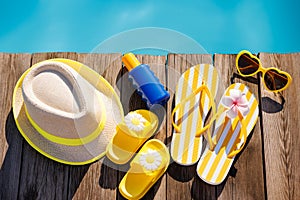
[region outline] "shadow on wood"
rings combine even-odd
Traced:
[[[282,96],[281,101],[280,103],[268,97],[262,97],[261,99],[261,103],[262,111],[266,112],[267,113],[276,113],[282,111],[283,108],[285,103],[285,100]]]
[[[0,170],[0,199],[18,199],[18,192],[20,175],[22,148],[24,139],[20,134],[16,126],[12,112],[11,110],[7,117],[5,127],[5,131],[7,142],[9,146],[8,150],[5,157],[2,167]]]
[[[145,200],[155,199],[154,198],[155,196],[161,184],[161,183],[163,176],[149,189],[149,191],[143,196],[144,197],[140,199]],[[124,198],[120,193],[118,189],[117,199],[122,200],[126,200],[126,198]],[[125,173],[124,174],[125,176]]]
[[[284,97],[279,93],[279,96],[281,100],[281,103],[278,102],[268,97],[262,97],[261,99],[262,109],[264,112],[271,113],[275,113],[280,112],[283,108],[285,101]],[[236,78],[247,82],[255,84],[259,86],[260,84],[260,80],[259,82],[258,78],[250,77],[244,77],[234,72],[230,79],[231,81],[231,83],[235,83],[235,80]],[[261,77],[261,73],[258,74],[257,77]]]
[[[79,166],[70,166],[59,163],[49,159],[39,153],[30,146],[22,137],[16,126],[12,111],[10,111],[6,121],[6,136],[9,148],[0,172],[1,197],[0,199],[35,199],[47,196],[47,199],[72,199],[81,181],[89,167],[89,165]]]
[[[227,182],[229,176],[235,177],[238,172],[238,171],[234,166],[235,164],[238,160],[241,155],[248,145],[249,141],[250,141],[254,131],[254,128],[247,138],[247,140],[245,146],[241,152],[236,156],[234,161],[227,176],[223,182],[221,184],[217,185],[211,185],[207,183],[202,180],[196,175],[195,175],[192,186],[191,191],[191,195],[193,199],[198,199],[209,200],[218,199],[218,198],[221,194]]]
[[[117,81],[118,83],[121,82],[121,87],[122,85],[121,92],[121,103],[122,103],[125,115],[129,112],[133,110],[142,109],[147,109],[146,103],[142,100],[141,96],[137,93],[136,89],[133,85],[129,80],[128,76],[129,76],[128,70],[124,67],[123,67],[121,71],[122,71],[122,74]]]
[[[144,109],[149,110],[157,115],[159,122],[158,128],[156,132],[156,134],[158,134],[161,126],[165,121],[166,113],[166,106],[155,105],[148,109],[147,106],[146,102],[143,101],[141,97],[137,92],[136,88],[133,86],[132,82],[129,81],[128,74],[128,70],[124,67],[123,66],[119,73],[116,80],[116,84],[118,88],[121,93],[121,101],[124,111],[125,116],[128,112],[133,111],[139,109]],[[153,199],[157,193],[160,187],[163,175],[145,195],[142,199]],[[119,172],[118,175],[117,187],[124,176],[128,170],[130,166],[129,164],[131,160],[126,164],[124,165],[120,165],[117,167]],[[117,195],[117,199],[124,199],[124,197],[118,191]],[[151,138],[155,137],[155,135],[151,137]]]
[[[196,165],[188,166],[183,166],[178,164],[172,160],[167,172],[168,172],[168,176],[169,175],[174,179],[181,182],[187,182],[191,180],[192,180],[192,178],[196,176]]]
[[[259,85],[259,82],[257,78],[251,77],[244,77],[239,74],[235,73],[234,72],[230,78],[230,80],[231,84],[235,83],[235,79],[243,80],[244,81],[258,85]]]
[[[67,166],[69,167],[69,171],[68,176],[69,177],[68,184],[67,189],[68,187],[68,199],[73,199],[73,197],[77,191],[78,188],[83,178],[88,170],[90,166],[90,164],[86,164],[88,165],[76,166]]]
[[[118,186],[122,179],[125,175],[128,170],[129,170],[130,166],[131,159],[129,162],[123,165],[118,165],[119,177],[117,182],[117,186],[116,187],[118,191],[117,195],[117,199],[125,199],[120,193],[118,189]],[[162,181],[163,175],[150,189],[144,196],[142,199],[153,199],[155,196],[161,184],[161,179]]]
[[[112,177],[117,177],[118,172],[116,164],[112,163],[106,156],[103,160],[101,168],[101,172],[99,180],[99,186],[105,189],[112,189],[112,190],[117,188],[119,183],[117,179],[112,179]]]
[[[191,194],[192,198],[197,200],[199,199],[208,200],[212,200],[217,199],[218,195],[216,194],[217,188],[217,186],[210,185],[206,183],[197,176],[196,176],[193,181],[191,190]]]
[[[137,93],[136,89],[129,80],[128,77],[128,71],[124,66],[123,69],[118,73],[116,84],[118,88],[121,92],[121,101],[124,111],[125,116],[128,112],[133,111],[139,109],[144,109],[149,110],[157,115],[157,116],[159,120],[158,129],[156,130],[159,130],[163,122],[165,122],[166,112],[166,106],[167,105],[163,106],[156,104],[152,106],[150,107],[152,108],[147,108],[147,103],[142,100],[141,96]]]

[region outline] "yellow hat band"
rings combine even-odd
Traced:
[[[35,122],[31,117],[26,108],[26,105],[25,108],[25,112],[28,119],[32,126],[44,137],[50,141],[56,143],[69,146],[78,146],[86,144],[92,141],[99,136],[104,127],[104,126],[106,122],[106,117],[105,108],[102,101],[99,101],[101,108],[104,112],[102,113],[100,121],[98,126],[92,133],[85,137],[76,139],[65,138],[53,135],[54,134],[49,133],[44,130],[37,124]],[[98,98],[100,98],[100,97],[98,93]]]

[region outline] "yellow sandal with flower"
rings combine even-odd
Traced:
[[[106,152],[106,156],[113,162],[117,164],[124,164],[128,162],[132,158],[136,152],[144,143],[148,139],[154,134],[158,126],[158,120],[157,116],[153,113],[147,110],[140,109],[135,111],[129,112],[125,117],[123,122],[117,125],[116,132],[114,136],[108,145]]]
[[[166,171],[168,167],[170,161],[170,157],[169,152],[167,148],[164,143],[159,140],[155,139],[151,139],[145,143],[141,149],[130,163],[130,168],[121,181],[119,185],[119,191],[125,198],[130,199],[138,199],[142,198],[157,181]]]

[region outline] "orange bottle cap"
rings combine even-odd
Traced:
[[[129,53],[125,54],[122,58],[122,60],[125,65],[125,66],[128,70],[129,71],[138,66],[141,64],[135,56],[135,55],[131,53]]]

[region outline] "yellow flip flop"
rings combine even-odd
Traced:
[[[175,107],[172,113],[172,117],[174,130],[172,137],[171,146],[170,150],[172,159],[177,163],[183,165],[191,165],[195,163],[199,160],[202,148],[202,136],[196,132],[203,128],[205,120],[209,112],[212,103],[217,93],[219,81],[218,73],[214,66],[207,64],[200,64],[192,67],[183,73],[178,82],[175,95]]]
[[[130,164],[130,168],[121,181],[119,185],[119,191],[125,198],[130,199],[139,199],[143,197],[147,192],[164,173],[167,169],[170,161],[170,156],[167,148],[164,143],[159,140],[155,139],[151,139],[145,143],[141,149],[138,153],[134,158]]]
[[[200,178],[209,184],[216,185],[221,183],[226,177],[230,169],[235,157],[243,148],[246,142],[248,136],[254,127],[257,121],[259,112],[258,103],[255,97],[244,84],[236,83],[229,86],[225,92],[218,107],[217,113],[212,118],[212,119],[209,123],[210,126],[215,121],[215,128],[211,139],[208,131],[208,144],[197,165],[197,173]]]
[[[158,126],[158,120],[157,116],[153,113],[147,110],[140,109],[135,111],[129,112],[125,117],[123,122],[117,125],[115,134],[110,142],[107,146],[106,152],[106,156],[113,162],[117,164],[124,164],[128,162],[133,156],[136,152],[144,143],[148,139],[154,134]]]

